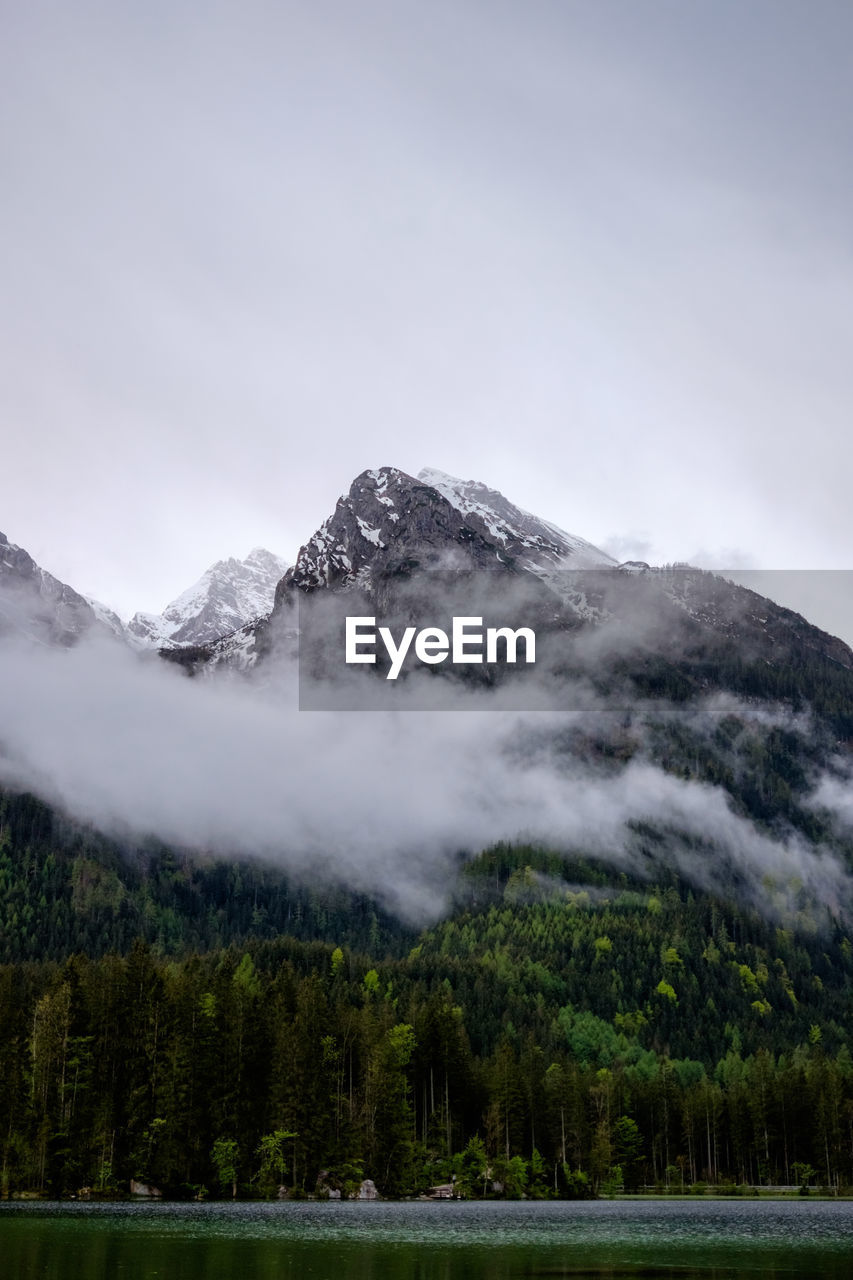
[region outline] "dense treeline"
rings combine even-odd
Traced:
[[[290,881],[277,868],[254,860],[188,858],[156,842],[123,846],[93,830],[72,822],[31,795],[17,795],[0,791],[0,961],[62,959],[75,952],[92,956],[125,951],[140,937],[160,952],[216,949],[249,938],[275,937],[284,933],[307,941],[340,938],[358,949],[399,952],[411,945],[412,933],[367,895],[321,885],[305,886]]]
[[[847,938],[827,928],[780,929],[673,882],[650,890],[535,850],[497,849],[479,859],[468,875],[468,901],[400,958],[287,938],[170,959],[138,941],[127,954],[10,965],[0,968],[0,1174],[4,1190],[41,1189],[55,1194],[126,1189],[132,1177],[177,1194],[269,1194],[283,1184],[295,1195],[323,1188],[351,1192],[367,1176],[387,1195],[406,1194],[455,1179],[463,1195],[583,1195],[614,1187],[814,1183],[836,1189],[853,1184],[853,1071],[848,1038],[853,951]]]

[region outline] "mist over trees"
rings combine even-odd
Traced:
[[[837,1189],[853,1184],[853,1070],[847,1033],[853,949],[845,933],[826,922],[801,920],[799,932],[778,927],[677,881],[643,885],[590,864],[537,850],[503,846],[486,853],[468,869],[464,896],[453,915],[414,939],[403,931],[373,952],[348,943],[345,916],[328,919],[328,940],[276,939],[170,956],[139,940],[121,954],[5,964],[0,970],[0,1172],[5,1193],[28,1188],[53,1194],[116,1193],[136,1178],[176,1195],[240,1195],[353,1193],[370,1176],[384,1195],[412,1194],[450,1181],[463,1196],[583,1196],[648,1186],[681,1189],[809,1183]]]
[[[689,626],[664,649],[621,652],[598,632],[582,639],[563,687],[579,696],[555,718],[464,716],[413,721],[390,739],[378,720],[306,718],[292,734],[279,705],[227,682],[216,690],[112,651],[41,655],[5,670],[4,782],[20,793],[0,792],[0,1191],[121,1195],[135,1179],[174,1195],[353,1195],[366,1177],[390,1197],[450,1184],[463,1196],[592,1196],[621,1188],[853,1187],[853,1065],[849,1051],[853,861],[850,816],[851,667],[805,622],[787,614],[740,645]],[[82,746],[78,729],[85,712],[92,733]]]

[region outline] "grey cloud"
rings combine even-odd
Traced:
[[[556,751],[554,735],[572,724],[591,725],[608,710],[580,703],[574,714],[479,711],[445,712],[297,713],[292,669],[253,688],[237,679],[189,680],[155,659],[139,658],[111,641],[86,641],[68,652],[5,645],[0,658],[0,778],[4,785],[30,789],[82,820],[129,839],[151,834],[186,849],[269,859],[298,875],[319,875],[382,895],[393,910],[422,921],[444,908],[456,859],[502,839],[531,840],[598,858],[643,874],[637,823],[653,824],[659,831],[657,854],[711,890],[719,885],[721,863],[735,873],[744,895],[763,912],[784,916],[797,909],[802,891],[834,914],[847,914],[851,899],[851,883],[834,856],[789,833],[772,838],[732,812],[722,791],[676,778],[639,759],[618,771],[597,771]]]
[[[619,562],[630,560],[650,561],[653,550],[653,543],[646,531],[636,533],[614,534],[604,539],[600,544],[602,548]]]
[[[853,835],[853,773],[848,762],[839,760],[834,772],[824,774],[817,783],[811,802],[816,809],[828,812],[840,829],[848,836]]]

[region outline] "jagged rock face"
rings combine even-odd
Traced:
[[[288,571],[276,592],[277,602],[292,590],[311,592],[319,588],[369,590],[390,574],[426,569],[491,569],[495,566],[499,550],[466,522],[455,507],[435,489],[392,467],[360,474],[329,517],[301,549],[294,566]]]
[[[571,622],[598,625],[620,618],[633,620],[640,635],[653,630],[673,647],[683,643],[685,627],[698,626],[728,638],[751,635],[762,647],[808,633],[822,636],[796,615],[742,588],[687,565],[671,571],[654,570],[640,561],[620,565],[592,544],[518,508],[500,493],[474,481],[462,481],[430,468],[413,477],[393,467],[364,471],[339,500],[333,513],[305,544],[276,590],[276,610],[280,613],[298,597],[319,591],[358,592],[380,609],[387,607],[396,584],[422,570],[501,570],[545,583],[560,601],[560,628]],[[849,660],[847,646],[827,636],[821,642],[837,661]]]
[[[98,623],[95,611],[84,597],[39,566],[25,550],[9,542],[4,534],[0,534],[0,634],[17,634],[40,643],[69,645]]]
[[[160,615],[136,613],[126,629],[134,641],[142,647],[204,646],[243,628],[248,624],[268,614],[272,606],[276,586],[287,568],[286,561],[263,548],[256,548],[243,560],[232,558],[215,563],[195,584],[169,604]]]
[[[325,522],[299,552],[296,563],[277,587],[276,602],[280,605],[293,591],[312,592],[319,588],[356,589],[375,594],[380,583],[399,574],[410,574],[420,570],[506,570],[537,573],[549,570],[613,565],[611,558],[588,543],[517,508],[501,494],[475,482],[458,481],[437,471],[424,471],[416,478],[389,466],[361,473]]]
[[[414,477],[393,467],[360,473],[324,523],[301,548],[295,563],[279,581],[270,618],[184,655],[189,669],[201,671],[222,666],[246,670],[275,653],[282,640],[292,651],[299,622],[293,606],[298,599],[356,595],[358,603],[346,603],[345,613],[380,612],[392,621],[411,609],[413,583],[439,580],[436,570],[450,570],[445,579],[477,577],[478,601],[466,607],[464,582],[461,596],[445,595],[444,603],[460,613],[489,613],[482,599],[482,570],[501,575],[487,591],[502,608],[509,581],[515,584],[509,594],[549,636],[548,653],[558,666],[568,655],[566,633],[596,632],[607,626],[622,659],[630,651],[643,657],[655,653],[673,663],[704,648],[709,663],[735,647],[747,658],[774,663],[802,645],[841,665],[853,668],[853,655],[844,643],[814,628],[798,615],[738,585],[689,566],[660,570],[635,561],[620,565],[591,544],[515,506],[500,493],[474,481],[462,481],[430,469]],[[609,661],[615,649],[595,642],[596,661]]]

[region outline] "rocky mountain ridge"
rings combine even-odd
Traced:
[[[715,647],[739,644],[752,657],[771,662],[801,644],[842,666],[853,670],[853,653],[844,642],[811,625],[797,613],[714,574],[685,565],[654,568],[635,560],[622,565],[588,542],[518,508],[498,492],[474,481],[463,481],[428,468],[414,478],[395,468],[385,467],[361,473],[338,501],[334,511],[299,551],[295,563],[278,584],[271,623],[261,625],[261,633],[287,617],[295,599],[327,591],[338,593],[358,592],[381,611],[404,583],[426,573],[500,571],[529,586],[546,587],[551,596],[553,629],[561,632],[606,627],[639,652],[660,652],[674,659],[687,648],[711,640]]]
[[[461,481],[434,470],[423,470],[416,478],[391,466],[362,472],[338,501],[334,511],[301,548],[295,563],[276,589],[277,603],[294,590],[309,592],[321,587],[338,590],[367,589],[388,575],[426,570],[492,570],[496,568],[543,573],[548,570],[615,566],[614,560],[591,544],[519,509],[501,494],[478,483]]]
[[[435,484],[389,467],[360,473],[278,583],[270,617],[246,622],[205,644],[173,644],[159,652],[191,674],[241,673],[261,687],[291,680],[296,669],[282,659],[299,646],[311,662],[298,664],[300,707],[309,707],[302,690],[318,684],[332,697],[316,709],[342,710],[336,680],[326,680],[324,642],[340,676],[343,651],[338,634],[326,627],[315,646],[301,625],[316,606],[337,624],[341,615],[383,613],[388,620],[404,617],[426,582],[442,607],[459,602],[452,614],[485,614],[494,603],[515,600],[537,610],[535,671],[528,672],[536,700],[528,701],[521,664],[500,670],[439,668],[429,688],[423,670],[405,687],[406,672],[399,686],[405,698],[426,688],[424,710],[475,699],[474,711],[496,707],[561,713],[559,721],[527,723],[511,742],[520,762],[546,758],[562,776],[579,771],[605,788],[617,777],[625,788],[648,776],[654,794],[673,777],[711,789],[694,802],[703,810],[708,793],[716,792],[712,817],[723,833],[721,849],[685,809],[631,829],[632,854],[649,862],[688,867],[701,884],[709,857],[736,877],[741,836],[726,842],[728,814],[762,826],[761,858],[782,831],[779,857],[793,866],[803,850],[839,849],[853,866],[853,846],[843,834],[837,795],[847,784],[853,745],[853,652],[793,612],[717,575],[688,567],[651,568],[639,562],[619,566],[584,542],[530,516],[482,486],[429,473]],[[356,705],[376,709],[384,675],[378,661],[353,673],[368,696]],[[7,554],[5,568],[42,580],[32,562]],[[187,614],[198,613],[205,592],[189,593]],[[457,596],[442,595],[448,578]]]
[[[132,641],[146,648],[205,645],[236,631],[270,613],[276,586],[288,567],[285,560],[264,548],[254,548],[243,561],[232,557],[214,563],[198,581],[167,605],[161,614],[136,613],[127,625],[127,632]]]
[[[232,558],[214,563],[196,583],[167,605],[161,614],[137,613],[126,626],[115,611],[96,599],[86,597],[41,567],[27,551],[0,535],[0,635],[13,634],[44,645],[72,645],[88,632],[114,637],[141,650],[210,644],[264,618],[272,609],[275,587],[287,568],[287,561],[263,548],[254,548],[244,560]]]
[[[853,668],[853,654],[844,642],[819,630],[794,612],[715,575],[683,565],[658,570],[638,561],[620,565],[591,543],[529,513],[480,482],[461,480],[431,468],[412,476],[392,466],[363,471],[340,498],[331,514],[301,547],[292,568],[271,552],[256,548],[244,560],[220,560],[158,615],[137,613],[125,629],[111,609],[85,598],[41,569],[27,553],[4,540],[0,545],[0,582],[26,589],[38,603],[33,616],[21,619],[14,592],[5,592],[6,629],[14,626],[51,642],[70,643],[94,625],[123,637],[137,648],[159,649],[191,670],[210,671],[221,666],[247,672],[272,651],[276,631],[295,637],[294,601],[316,594],[358,592],[381,611],[404,584],[428,573],[501,573],[501,580],[537,584],[538,600],[557,633],[588,628],[630,629],[634,650],[675,660],[689,647],[712,640],[715,647],[736,646],[770,665],[800,645],[845,668]]]
[[[433,468],[424,468],[417,474],[417,480],[434,488],[464,517],[466,524],[494,540],[519,564],[533,571],[540,571],[545,567],[559,570],[615,567],[617,563],[610,555],[577,536],[516,506],[501,493],[477,481],[464,481]]]

